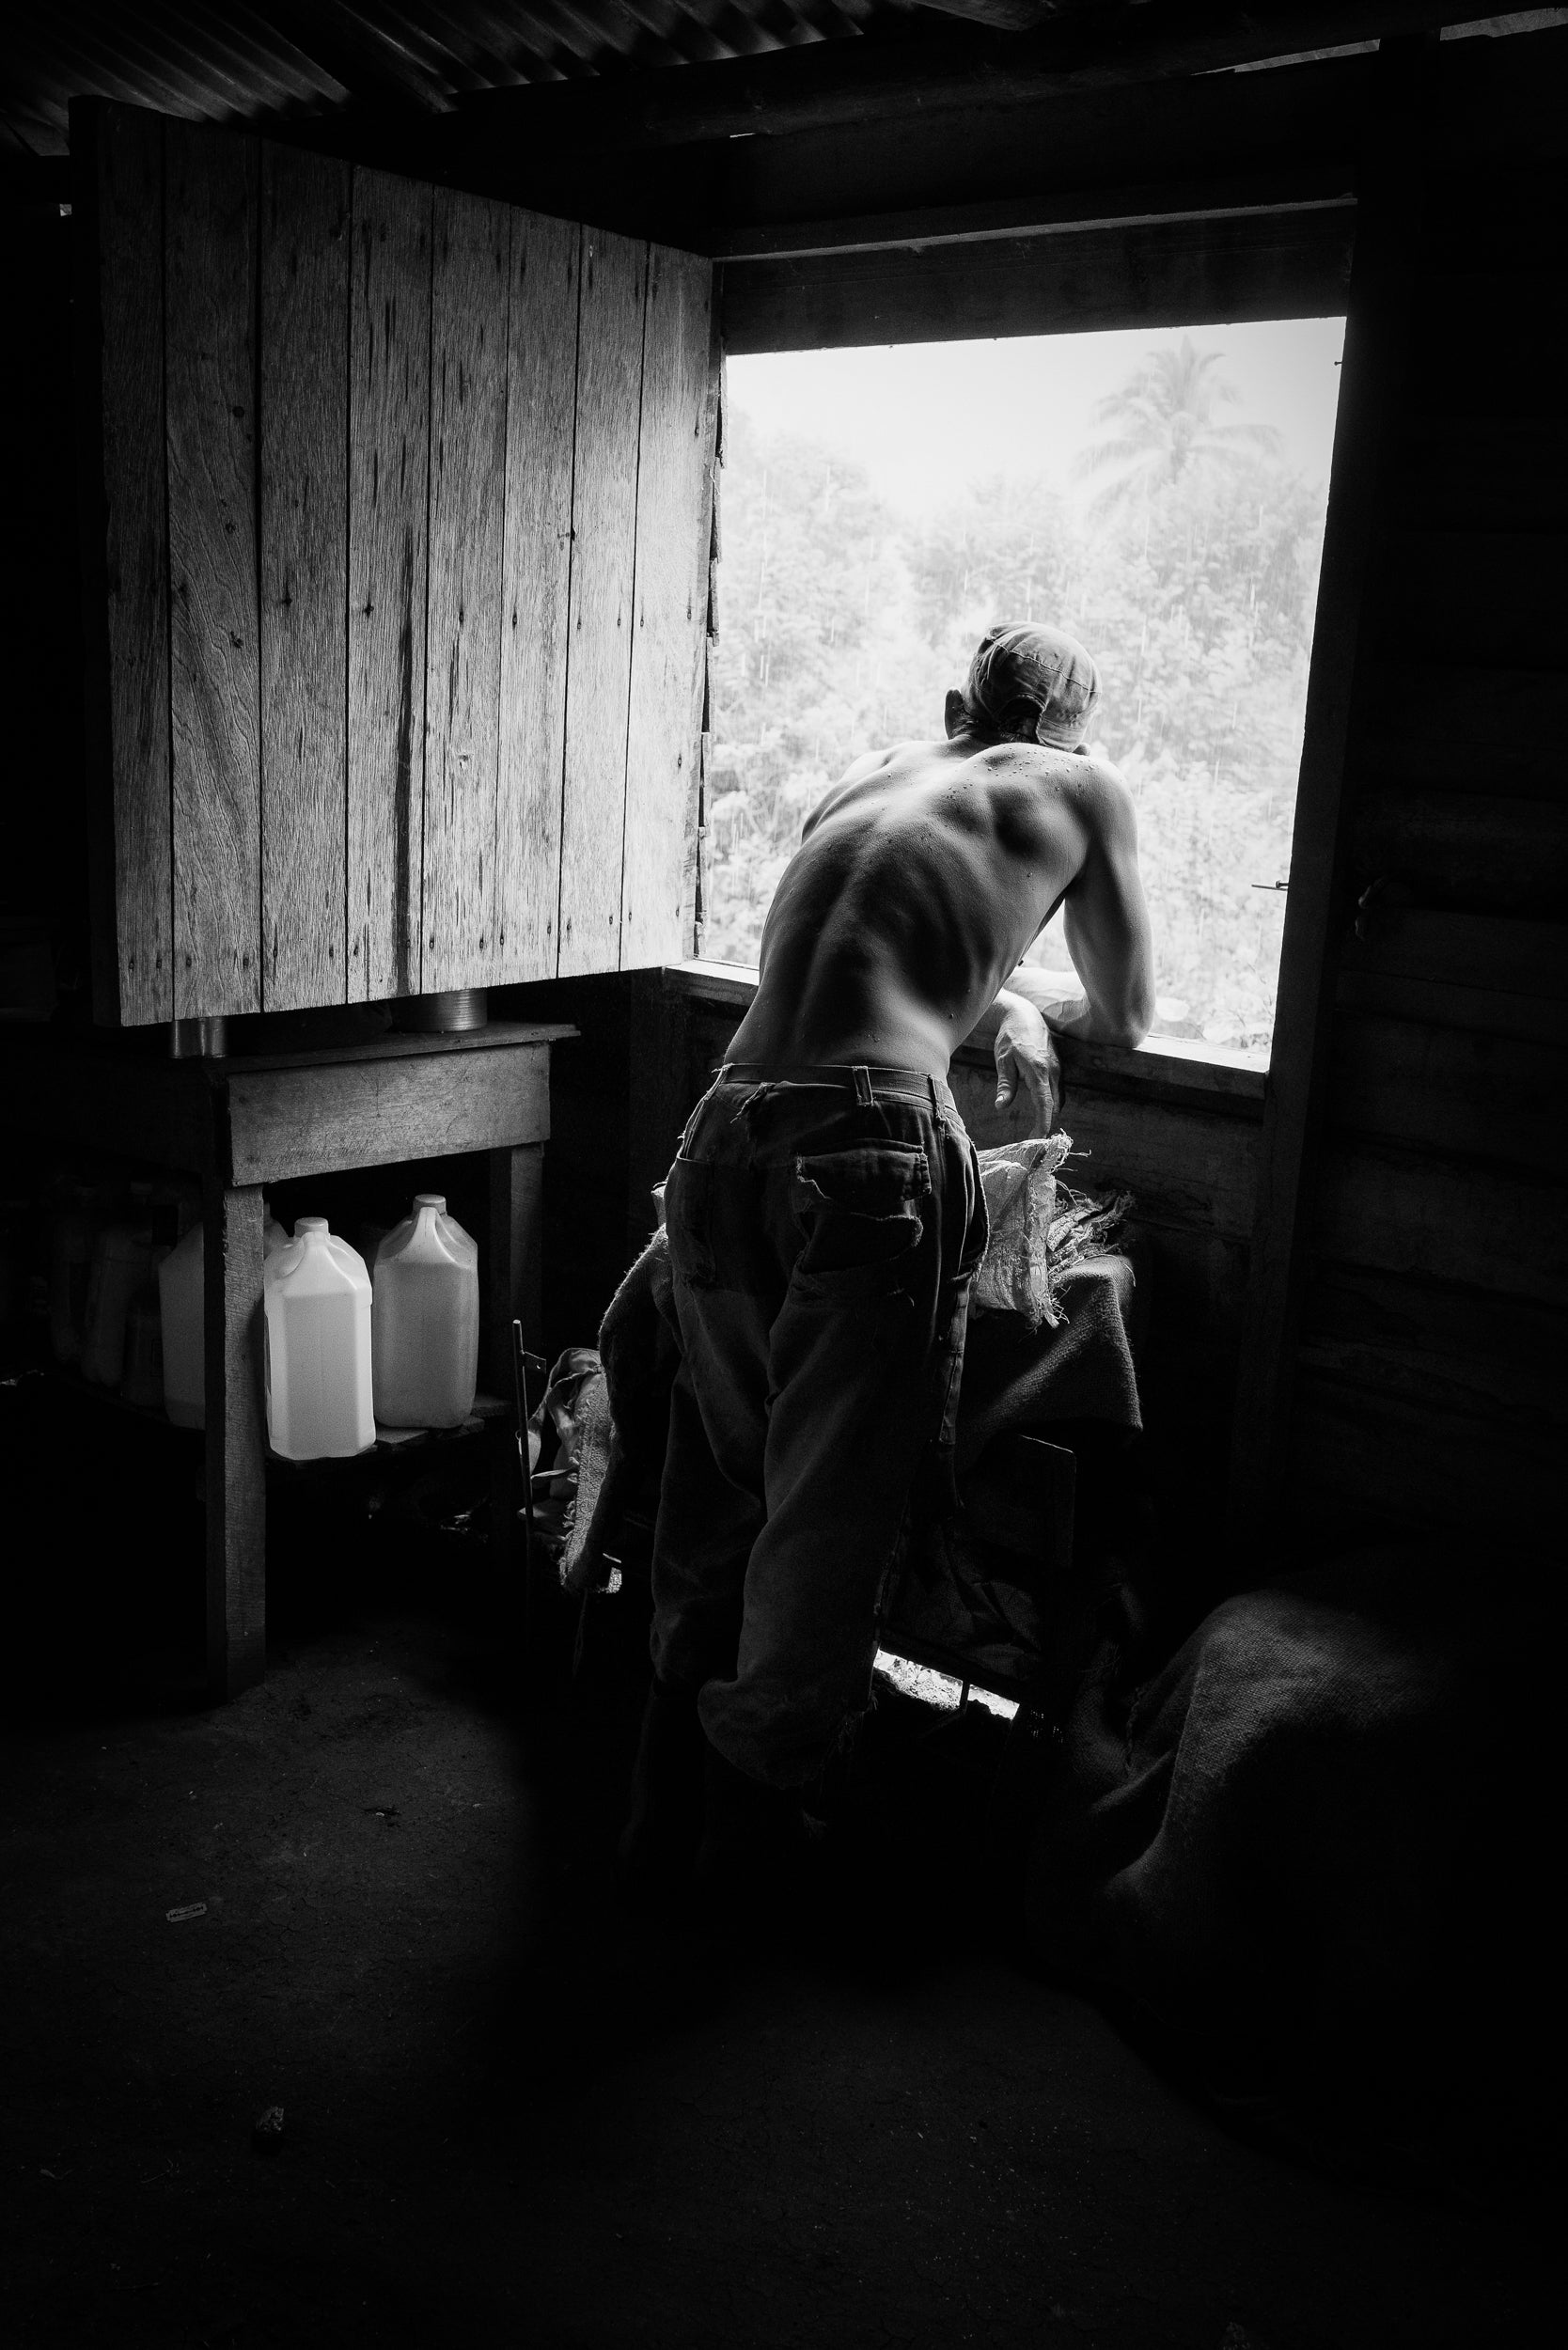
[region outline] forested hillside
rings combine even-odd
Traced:
[[[1097,740],[1123,772],[1138,804],[1142,861],[1156,927],[1161,1031],[1231,1044],[1264,1046],[1271,1028],[1283,898],[1266,885],[1286,876],[1323,516],[1324,489],[1287,470],[1265,430],[1227,416],[1233,400],[1210,354],[1186,344],[1151,358],[1102,409],[1103,435],[1076,460],[1089,494],[1074,500],[1041,476],[982,478],[922,523],[899,513],[822,440],[756,432],[742,413],[729,418],[707,853],[705,954],[754,962],[769,901],[808,809],[855,756],[874,744],[940,732],[945,689],[961,682],[978,636],[993,622],[1048,617],[1078,634],[1099,659],[1105,687]],[[1041,960],[1064,964],[1059,940],[1046,937]]]

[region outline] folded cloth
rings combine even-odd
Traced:
[[[1496,2075],[1504,2018],[1482,2006],[1488,1978],[1520,1986],[1545,1943],[1543,1872],[1523,1825],[1544,1739],[1511,1691],[1519,1667],[1516,1620],[1459,1571],[1445,1601],[1435,1561],[1412,1553],[1367,1553],[1227,1600],[1151,1678],[1107,1635],[1068,1716],[1061,1766],[1047,1783],[1026,1865],[1026,1909],[1032,1949],[1050,1968],[1165,2029],[1215,2092],[1296,2117],[1288,2136],[1305,2151],[1347,2139],[1406,2150],[1442,2136],[1453,2112]]]
[[[1052,1277],[1050,1234],[1057,1209],[1056,1170],[1072,1152],[1072,1137],[1059,1131],[1053,1135],[990,1148],[978,1152],[989,1223],[989,1238],[973,1283],[970,1312],[1005,1311],[1020,1314],[1036,1329],[1043,1322],[1056,1326],[1060,1317]]]
[[[609,1402],[607,1378],[601,1368],[583,1385],[576,1409],[576,1480],[573,1506],[558,1564],[562,1588],[575,1595],[604,1587],[610,1580],[606,1544],[613,1537],[623,1505],[626,1473],[625,1457],[616,1434]]]
[[[1140,1295],[1136,1267],[1137,1244],[1131,1240],[1122,1251],[1085,1260],[1058,1275],[1054,1284],[1062,1318],[1058,1327],[1037,1329],[1025,1314],[994,1312],[973,1317],[968,1327],[955,1440],[956,1467],[962,1475],[996,1437],[1054,1421],[1098,1419],[1136,1432],[1142,1424],[1134,1356]]]
[[[597,1348],[605,1371],[611,1413],[632,1475],[639,1480],[661,1467],[667,1435],[669,1399],[682,1356],[666,1232],[660,1227],[625,1275],[603,1319]]]

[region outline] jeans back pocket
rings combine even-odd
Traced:
[[[793,1159],[791,1203],[803,1244],[796,1266],[797,1279],[821,1292],[851,1296],[885,1295],[908,1284],[925,1230],[924,1210],[932,1190],[929,1164],[921,1146],[882,1140]]]

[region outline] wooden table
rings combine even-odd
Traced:
[[[263,1184],[393,1163],[483,1152],[489,1158],[488,1236],[483,1251],[487,1380],[502,1397],[510,1394],[510,1331],[515,1316],[532,1340],[540,1330],[541,1162],[549,1129],[549,1048],[575,1032],[570,1026],[497,1021],[478,1030],[448,1035],[397,1035],[326,1050],[178,1061],[162,1057],[162,1033],[14,1030],[0,1042],[5,1122],[45,1145],[86,1148],[194,1175],[202,1183],[205,1254],[207,1672],[213,1700],[229,1698],[262,1679],[265,1664],[265,1436],[259,1340],[262,1281]]]

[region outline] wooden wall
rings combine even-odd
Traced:
[[[646,964],[681,953],[684,861],[700,754],[716,381],[710,263],[694,256],[243,135],[97,103],[72,117],[83,243],[80,292],[91,787],[111,809],[114,920],[95,991],[98,1017],[130,1023],[309,1007]]]
[[[1568,869],[1563,804],[1568,736],[1568,644],[1560,580],[1568,558],[1568,399],[1560,361],[1568,312],[1568,72],[1560,38],[1507,44],[1537,87],[1556,77],[1558,133],[1520,144],[1504,86],[1464,154],[1443,140],[1425,142],[1407,225],[1415,262],[1378,495],[1345,760],[1340,887],[1327,949],[1332,994],[1284,1469],[1292,1503],[1315,1520],[1414,1522],[1471,1541],[1543,1538],[1555,1526],[1568,1415],[1564,1114]]]

